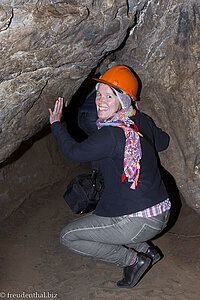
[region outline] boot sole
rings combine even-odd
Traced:
[[[152,265],[154,265],[163,258],[163,255],[162,257],[159,253],[156,258],[152,261]]]

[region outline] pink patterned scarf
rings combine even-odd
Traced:
[[[127,176],[128,182],[132,182],[131,188],[134,189],[136,188],[140,172],[140,165],[139,163],[141,159],[142,155],[140,140],[140,136],[142,136],[142,134],[138,132],[138,129],[134,122],[128,117],[130,117],[136,114],[136,110],[131,107],[125,108],[116,113],[112,116],[105,120],[99,118],[96,123],[99,129],[104,126],[116,126],[121,127],[124,131],[126,139],[125,149],[124,156],[124,169],[121,180],[124,182]],[[134,129],[130,127],[130,125],[134,126]]]

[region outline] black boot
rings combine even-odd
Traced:
[[[152,260],[152,265],[154,264],[163,258],[163,255],[159,248],[155,246],[150,246],[147,250],[145,254],[149,256]]]
[[[142,277],[150,265],[152,261],[150,257],[142,252],[137,254],[136,260],[134,264],[126,267],[124,269],[124,278],[121,280],[117,282],[117,286],[123,288],[129,288],[135,286],[139,281]]]

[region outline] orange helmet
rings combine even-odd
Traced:
[[[109,69],[102,75],[98,78],[100,79],[94,79],[102,83],[107,84],[115,88],[120,89],[126,92],[126,94],[130,95],[134,101],[135,99],[136,101],[136,96],[138,89],[138,82],[136,78],[129,68],[125,66],[121,65],[115,65]]]

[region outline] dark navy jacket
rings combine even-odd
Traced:
[[[94,134],[81,143],[78,143],[72,139],[60,122],[55,122],[51,125],[53,134],[57,141],[59,146],[66,158],[72,161],[79,162],[95,161],[98,160],[100,164],[100,169],[103,175],[105,187],[103,195],[96,208],[94,214],[101,216],[111,217],[120,216],[140,211],[159,203],[163,201],[168,197],[166,189],[160,175],[158,167],[157,157],[156,153],[164,150],[168,147],[169,141],[169,135],[158,128],[151,118],[144,113],[138,112],[133,119],[140,131],[147,138],[141,137],[142,157],[140,163],[141,169],[138,184],[135,190],[131,189],[129,181],[122,182],[121,179],[123,171],[123,166],[125,142],[125,135],[123,129],[118,127],[108,126],[103,127]]]

